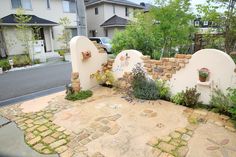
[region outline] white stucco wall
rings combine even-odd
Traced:
[[[192,87],[197,86],[198,92],[202,93],[201,94],[200,99],[203,103],[208,104],[210,100],[210,98],[213,88],[217,87],[225,92],[227,88],[232,87],[236,87],[236,74],[234,71],[236,67],[234,62],[229,55],[221,51],[213,49],[204,49],[195,53],[189,61],[189,65],[188,63],[185,68],[182,69],[175,74],[173,76],[170,81],[170,85],[172,94],[175,94],[182,91],[186,89],[186,87]],[[205,83],[201,83],[197,80],[199,80],[198,70],[202,68],[208,68],[210,71],[209,81]]]
[[[72,73],[79,72],[80,86],[81,84],[82,90],[86,90],[91,88],[97,85],[97,83],[95,79],[91,79],[90,76],[98,70],[101,70],[102,64],[107,62],[107,53],[99,53],[98,49],[95,46],[87,37],[79,36],[75,36],[77,37],[72,38],[70,42],[71,55],[72,65]],[[91,53],[91,58],[90,58],[87,60],[83,60],[82,52],[84,52],[85,51],[90,51]]]
[[[44,0],[31,0],[32,4],[32,9],[30,10],[25,10],[25,13],[28,14],[35,15],[41,18],[42,18],[55,22],[59,23],[60,18],[64,17],[68,17],[70,19],[71,23],[71,27],[76,27],[76,14],[74,13],[67,13],[63,11],[62,1],[60,0],[51,0],[50,3],[51,8],[49,9],[46,8],[46,1]],[[10,14],[14,14],[16,13],[16,9],[13,9],[11,5],[11,0],[1,0],[0,3],[0,18],[1,18]],[[58,39],[58,35],[61,34],[62,30],[62,27],[60,26],[56,26],[54,27],[53,28],[53,33],[54,37],[53,41],[54,45],[54,49],[60,49],[61,47],[61,43],[56,39]],[[17,53],[19,52],[14,51]]]
[[[133,68],[135,68],[135,64],[136,66],[139,62],[142,66],[143,64],[143,60],[140,58],[144,55],[142,53],[136,50],[126,50],[124,51],[123,51],[117,55],[113,64],[113,72],[115,79],[122,78],[125,72],[132,72]]]

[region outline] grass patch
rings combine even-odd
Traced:
[[[67,94],[66,99],[71,101],[82,100],[86,99],[92,96],[93,94],[93,92],[89,90],[85,90],[87,91],[81,91],[77,93],[73,93]]]

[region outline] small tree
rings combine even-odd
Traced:
[[[63,48],[66,52],[67,54],[69,51],[69,42],[71,37],[69,29],[66,28],[71,24],[69,23],[71,23],[68,17],[62,17],[64,18],[60,18],[59,24],[63,26],[62,34],[58,37],[58,41],[62,42],[63,46],[62,44],[62,50]]]
[[[33,40],[33,35],[31,34],[32,30],[32,28],[28,25],[27,24],[31,19],[33,17],[29,16],[28,16],[24,14],[24,10],[22,9],[17,9],[15,17],[15,19],[17,23],[16,27],[17,29],[17,33],[18,31],[17,35],[18,41],[19,39],[22,43],[23,48],[24,46],[24,50],[25,54],[29,54],[30,48],[29,42]]]
[[[116,33],[113,39],[113,50],[117,53],[124,49],[136,49],[140,51],[145,55],[149,55],[153,58],[159,59],[161,53],[165,56],[170,56],[171,54],[176,52],[175,49],[181,50],[186,52],[190,45],[192,41],[191,34],[194,34],[195,30],[191,22],[194,18],[193,14],[190,11],[190,5],[189,0],[167,0],[169,1],[161,0],[156,0],[156,7],[154,7],[147,13],[139,12],[135,18],[136,20],[130,23],[123,32]]]

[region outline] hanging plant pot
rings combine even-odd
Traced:
[[[206,82],[209,77],[210,71],[209,73],[209,69],[205,68],[201,68],[198,72],[199,72],[199,81],[202,82]]]

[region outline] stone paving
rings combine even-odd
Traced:
[[[45,105],[36,109],[30,107],[30,103],[26,104],[21,104],[0,108],[0,115],[16,123],[18,127],[24,132],[25,142],[33,149],[42,154],[58,154],[62,157],[129,157],[133,156],[138,157],[192,157],[196,154],[196,150],[201,151],[209,155],[205,157],[215,157],[217,152],[219,157],[232,157],[236,156],[236,140],[231,139],[236,138],[235,129],[227,116],[223,116],[218,114],[199,109],[195,110],[163,101],[146,101],[134,100],[130,103],[122,98],[122,96],[112,89],[102,88],[94,89],[94,97],[81,101],[71,102],[64,99],[64,95],[60,95],[50,96],[50,101]],[[213,129],[209,135],[206,132],[207,128]],[[194,146],[199,145],[199,149]],[[39,102],[35,99],[34,102]]]

